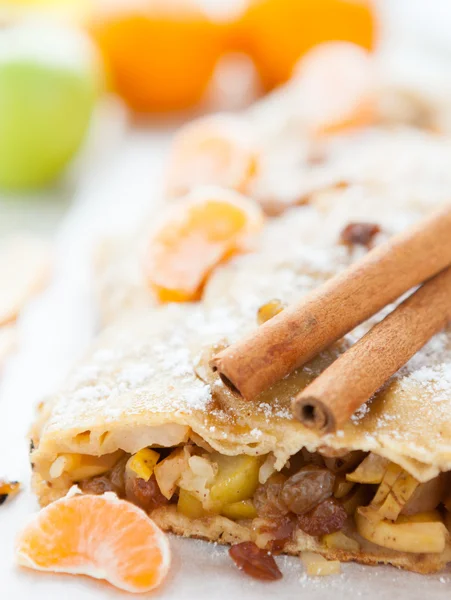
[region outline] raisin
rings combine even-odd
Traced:
[[[148,512],[149,512],[161,506],[168,504],[168,500],[161,492],[155,477],[153,474],[148,481],[138,477],[132,477],[127,479],[126,488],[126,499],[132,502]]]
[[[271,525],[264,526],[260,530],[261,533],[269,533],[273,539],[268,543],[267,548],[271,553],[276,554],[283,552],[286,544],[291,541],[293,532],[296,527],[296,520],[294,515],[288,515],[272,521]]]
[[[275,561],[274,557],[265,550],[260,549],[254,542],[243,542],[230,547],[229,554],[239,569],[243,570],[248,575],[259,580],[274,581],[282,578],[282,574],[279,569]]]
[[[333,494],[335,479],[335,475],[328,470],[314,465],[309,465],[299,470],[296,474],[288,478],[283,487],[281,494],[282,499],[290,511],[298,515],[302,515],[310,511],[316,506],[328,498]]]
[[[286,478],[282,475],[278,473],[271,476],[266,483],[259,486],[254,494],[253,502],[259,516],[271,518],[277,518],[286,515],[289,511],[281,496],[282,491]]]
[[[347,245],[363,245],[368,247],[373,240],[374,236],[381,231],[380,226],[376,224],[363,222],[357,223],[350,223],[343,229],[340,235],[340,242]]]
[[[82,480],[78,484],[83,493],[87,494],[100,495],[106,492],[117,492],[114,486],[109,479],[105,476],[100,476],[90,479]]]
[[[344,473],[349,472],[355,468],[365,457],[365,453],[358,451],[352,451],[342,456],[324,458],[326,459],[324,461],[327,468],[335,473]]]
[[[298,527],[311,536],[321,536],[336,532],[342,529],[347,518],[347,514],[343,506],[337,500],[330,498],[321,503],[308,513],[303,515],[298,516]]]
[[[127,455],[118,461],[115,465],[111,471],[109,475],[110,480],[116,490],[117,494],[121,497],[125,497],[125,469],[129,456]]]

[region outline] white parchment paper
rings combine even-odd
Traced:
[[[131,229],[158,198],[164,155],[169,136],[166,129],[134,128],[120,143],[120,150],[99,169],[89,172],[77,194],[75,201],[57,234],[55,274],[52,284],[27,310],[20,321],[20,349],[9,362],[0,381],[0,475],[21,481],[24,489],[18,497],[0,507],[0,574],[1,596],[7,600],[62,598],[68,600],[114,599],[127,596],[108,585],[87,578],[37,573],[16,567],[14,563],[14,538],[28,517],[38,509],[36,500],[30,492],[27,432],[32,419],[34,405],[58,387],[74,360],[81,355],[95,333],[96,321],[91,288],[91,250],[102,231]],[[431,576],[422,576],[398,571],[390,567],[363,567],[356,565],[342,565],[342,574],[325,578],[306,578],[299,559],[283,557],[277,559],[285,578],[277,583],[262,583],[249,579],[235,568],[224,548],[198,541],[177,539],[171,536],[173,563],[170,576],[162,588],[146,597],[165,600],[239,600],[291,599],[328,600],[359,598],[376,600],[447,599],[451,597],[451,571]],[[443,2],[427,2],[422,7],[443,7]],[[419,2],[412,2],[412,7],[418,12]],[[444,21],[441,17],[440,31],[444,31]]]

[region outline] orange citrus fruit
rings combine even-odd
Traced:
[[[181,128],[174,138],[169,155],[167,170],[167,193],[171,196],[179,196],[185,194],[200,185],[217,185],[245,192],[252,177],[256,173],[257,159],[257,151],[253,142],[251,133],[246,127],[246,123],[237,117],[230,115],[218,115],[199,119]]]
[[[140,9],[130,7],[121,12],[113,12],[101,15],[94,21],[91,30],[101,49],[113,87],[125,100],[131,108],[139,112],[162,111],[182,109],[195,105],[201,98],[210,80],[216,64],[222,52],[222,26],[210,19],[197,7],[187,0],[157,0]]]
[[[332,133],[346,129],[368,125],[374,120],[376,113],[376,100],[374,84],[374,74],[371,55],[364,49],[354,44],[345,42],[329,42],[317,46],[308,52],[299,62],[294,73],[293,84],[297,86],[300,98],[302,114],[309,129],[316,133]]]
[[[161,302],[178,302],[198,300],[207,277],[215,266],[235,253],[246,249],[250,236],[259,231],[263,223],[263,214],[260,207],[256,202],[230,190],[213,187],[199,188],[187,196],[174,202],[167,211],[151,237],[145,261],[145,269],[147,280]]]
[[[86,575],[99,579],[104,579],[119,588],[131,592],[146,592],[159,586],[169,571],[171,554],[167,537],[141,509],[130,503],[119,499],[111,492],[100,496],[78,494],[65,497],[51,504],[39,512],[21,533],[17,541],[16,551],[19,564],[36,570]]]
[[[314,45],[327,41],[350,41],[372,50],[375,34],[375,21],[370,1],[361,0],[253,0],[243,17],[241,25],[242,36],[248,48],[242,48],[252,56],[266,88],[271,88],[289,79],[293,68],[299,58]]]

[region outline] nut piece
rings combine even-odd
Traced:
[[[302,468],[294,475],[289,478],[284,484],[281,496],[282,499],[290,511],[298,515],[302,515],[310,511],[333,494],[335,479],[335,475],[327,469],[313,465],[309,465]]]
[[[189,451],[187,447],[185,447],[176,449],[167,457],[158,463],[154,469],[154,474],[158,483],[159,488],[164,496],[169,500],[171,499],[176,490],[179,481],[184,471],[189,470],[188,458],[189,460]]]
[[[229,554],[239,569],[243,570],[248,575],[259,580],[270,581],[274,581],[282,578],[282,574],[277,565],[273,556],[266,551],[261,549],[253,542],[243,542],[230,547]]]

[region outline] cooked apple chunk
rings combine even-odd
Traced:
[[[346,475],[347,481],[364,484],[377,484],[381,483],[385,473],[389,464],[389,460],[375,454],[370,453],[353,472]]]
[[[218,472],[210,488],[210,497],[212,502],[217,502],[222,505],[226,505],[244,500],[250,499],[257,488],[259,481],[259,470],[262,462],[260,458],[246,455],[232,456],[225,456],[218,453],[213,453],[210,459],[218,465]]]
[[[401,552],[416,553],[440,553],[444,551],[448,534],[445,526],[437,512],[423,513],[413,516],[401,516],[394,522],[378,519],[374,510],[370,507],[360,507],[355,514],[355,519],[358,532],[363,538],[380,546]]]

